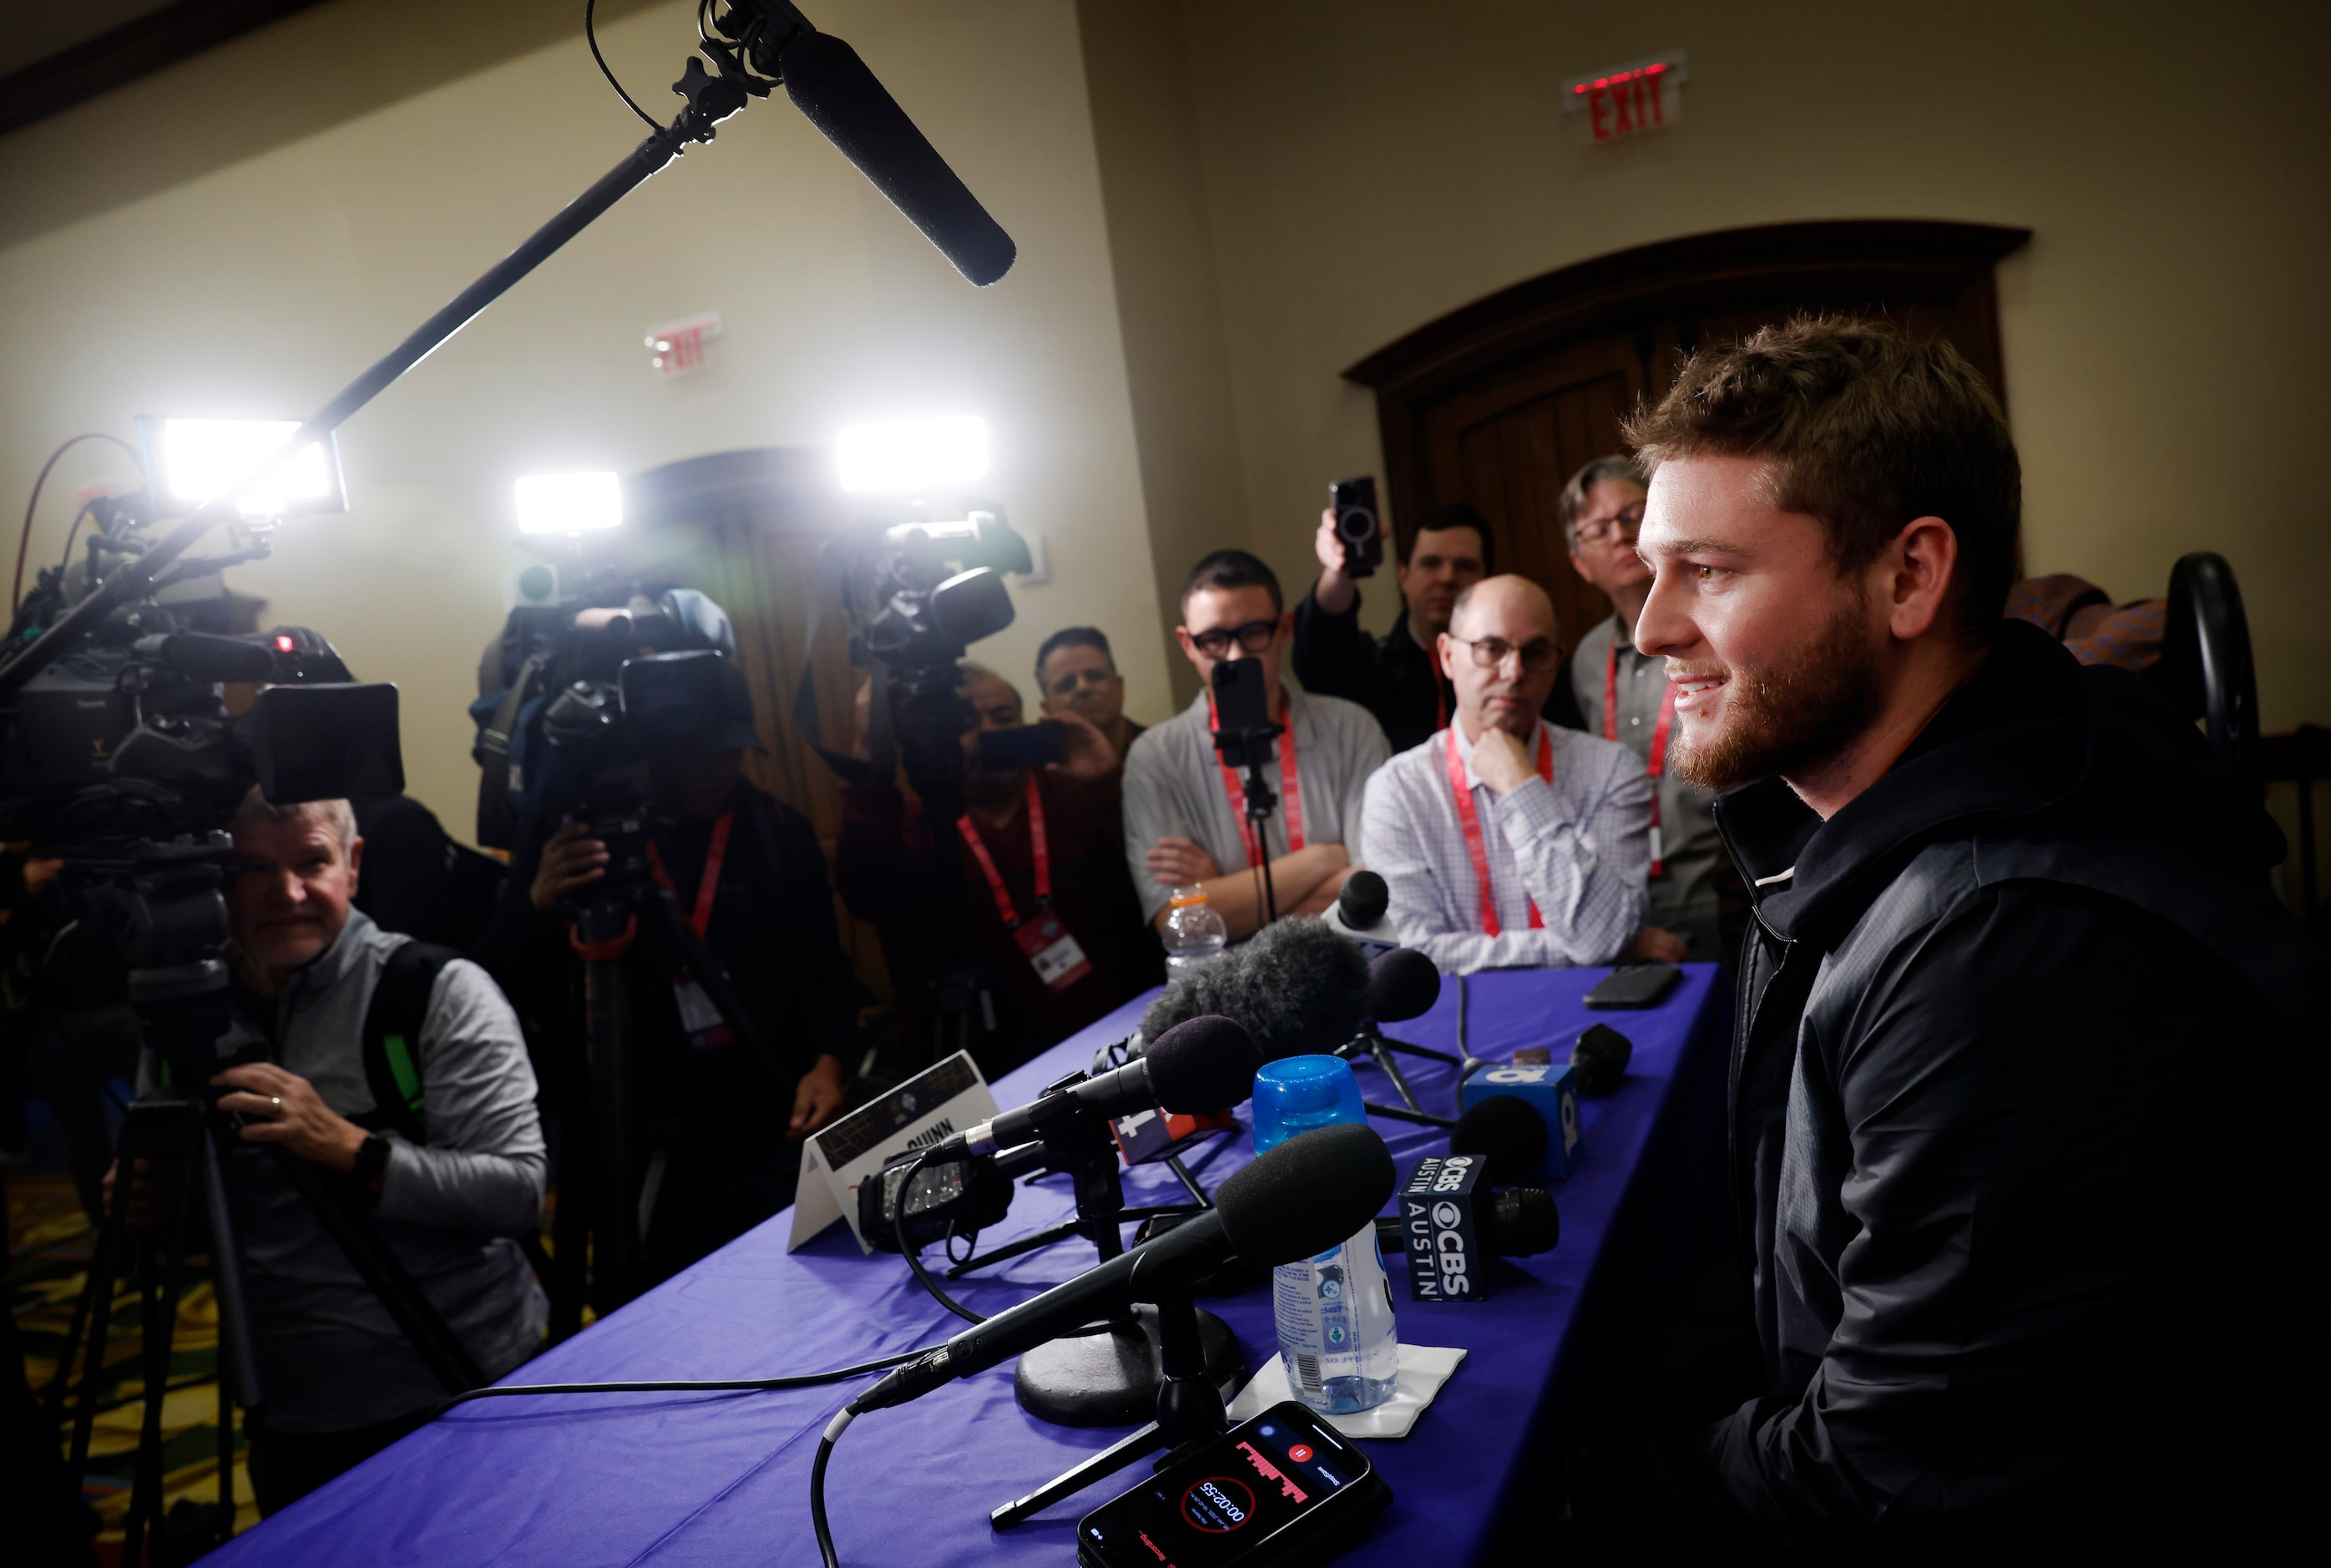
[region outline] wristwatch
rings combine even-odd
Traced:
[[[392,1146],[390,1140],[381,1132],[370,1132],[359,1145],[350,1174],[352,1180],[361,1187],[367,1187],[381,1175],[389,1159]]]

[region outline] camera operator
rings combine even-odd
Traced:
[[[1292,669],[1306,691],[1358,702],[1376,717],[1394,753],[1408,751],[1446,727],[1455,701],[1435,651],[1438,635],[1446,632],[1457,596],[1493,570],[1489,522],[1470,505],[1453,503],[1435,508],[1420,519],[1399,559],[1396,578],[1405,605],[1403,619],[1381,639],[1371,638],[1359,625],[1360,589],[1346,573],[1346,546],[1332,508],[1323,513],[1314,544],[1322,572],[1294,613]],[[1546,717],[1575,728],[1580,721],[1567,705],[1567,691],[1558,689],[1548,702]]]
[[[797,1141],[835,1117],[846,1101],[843,1060],[861,995],[837,936],[825,868],[811,823],[743,777],[744,751],[762,751],[745,673],[721,660],[721,727],[702,745],[663,748],[651,757],[648,791],[650,870],[726,974],[747,1021],[781,1060],[776,1073],[721,1020],[657,922],[642,918],[623,960],[631,981],[633,1073],[624,1093],[649,1146],[661,1153],[663,1172],[642,1240],[648,1279],[661,1279],[714,1250],[791,1202],[799,1168]],[[581,964],[568,943],[567,898],[606,876],[608,847],[572,821],[547,833],[532,825],[513,864],[509,893],[479,946],[480,957],[542,1019],[574,1012],[558,1003],[580,991]]]
[[[227,888],[236,1022],[220,1043],[219,1108],[244,1118],[224,1173],[240,1236],[264,1410],[248,1412],[249,1472],[261,1511],[271,1514],[420,1425],[445,1392],[364,1279],[266,1152],[269,1145],[319,1167],[357,1192],[387,1243],[489,1379],[500,1377],[537,1352],[547,1308],[517,1242],[540,1221],[546,1152],[534,1103],[536,1086],[514,1015],[493,983],[475,965],[448,957],[430,982],[417,1032],[424,1139],[409,1137],[369,1088],[368,1017],[384,976],[401,969],[410,939],[385,932],[351,906],[364,848],[345,800],[273,807],[252,791],[232,826],[240,869]],[[141,1162],[129,1200],[132,1226],[151,1225],[158,1212]]]
[[[972,962],[969,981],[995,1003],[994,1027],[942,1046],[966,1045],[992,1079],[1162,980],[1162,955],[1143,929],[1108,790],[1121,768],[1103,733],[1070,710],[1054,716],[1067,731],[1067,760],[1037,768],[999,770],[980,764],[978,736],[1024,727],[1020,693],[993,671],[966,665],[961,689],[975,717],[963,736],[965,813],[958,826],[963,931],[946,931],[933,900],[932,840],[919,801],[909,803],[890,780],[845,788],[836,880],[852,912],[880,927],[899,992],[903,1040],[933,1041],[943,1006],[952,1002],[984,1027],[987,1016],[975,995],[964,994],[962,955]],[[1055,919],[1076,952],[1056,948],[1042,922]]]

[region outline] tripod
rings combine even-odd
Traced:
[[[552,1338],[562,1339],[578,1331],[585,1295],[595,1316],[604,1317],[640,1294],[643,1271],[642,1242],[652,1219],[661,1148],[643,1171],[630,1109],[633,1051],[632,1000],[626,965],[644,912],[737,1041],[758,1056],[778,1082],[785,1076],[774,1050],[745,1012],[722,966],[682,916],[675,895],[650,876],[643,803],[591,813],[590,834],[608,847],[607,872],[574,901],[570,944],[583,961],[585,1006],[583,1088],[577,1094],[571,1077],[565,1102],[558,1165],[559,1201],[554,1222]]]
[[[1457,1056],[1383,1035],[1378,1022],[1371,1017],[1363,1022],[1361,1033],[1337,1050],[1336,1054],[1352,1061],[1364,1056],[1374,1062],[1390,1080],[1403,1104],[1399,1107],[1367,1102],[1364,1107],[1371,1114],[1441,1128],[1453,1128],[1456,1120],[1422,1110],[1394,1057],[1396,1051],[1440,1061],[1463,1071],[1463,1064]]]
[[[1161,1468],[1189,1447],[1228,1430],[1225,1405],[1216,1380],[1208,1368],[1201,1335],[1201,1316],[1186,1294],[1161,1295],[1143,1321],[1155,1326],[1159,1373],[1154,1421],[1031,1493],[992,1510],[991,1527],[998,1532],[1010,1529],[1050,1506],[1160,1449],[1167,1450],[1157,1463]]]
[[[100,1395],[116,1280],[132,1268],[139,1279],[143,1405],[122,1561],[144,1562],[147,1531],[161,1526],[162,1419],[176,1311],[184,1283],[195,1203],[200,1201],[219,1309],[218,1505],[198,1529],[210,1544],[223,1542],[233,1529],[233,1402],[251,1411],[264,1404],[248,1318],[248,1296],[224,1173],[242,1120],[217,1110],[206,1082],[217,1066],[216,1043],[226,1029],[225,914],[220,893],[223,835],[209,834],[166,842],[137,841],[126,861],[100,851],[78,864],[108,881],[90,892],[93,920],[124,928],[130,997],[146,1046],[169,1087],[130,1106],[118,1145],[115,1186],[47,1399],[52,1411],[62,1407],[76,1360],[86,1359],[70,1451],[69,1474],[84,1476]],[[271,1163],[357,1270],[448,1392],[467,1392],[486,1379],[346,1187],[281,1147],[270,1147]],[[134,1232],[128,1223],[132,1190],[141,1162],[167,1208],[161,1240]]]

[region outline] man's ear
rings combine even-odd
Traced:
[[[1451,634],[1445,632],[1436,635],[1435,652],[1436,668],[1442,676],[1454,681],[1454,675],[1451,658],[1453,642]]]
[[[365,841],[360,835],[352,840],[347,851],[350,889],[351,893],[357,889]]]
[[[1574,571],[1583,582],[1592,584],[1592,580],[1579,554],[1574,549],[1568,552],[1568,558]]]
[[[1186,625],[1177,625],[1174,631],[1179,647],[1192,664],[1202,668],[1201,658]]]
[[[1941,517],[1928,516],[1914,519],[1899,533],[1883,559],[1885,603],[1889,608],[1889,632],[1898,641],[1910,641],[1927,634],[1942,620],[1953,583],[1957,553],[1955,533]]]

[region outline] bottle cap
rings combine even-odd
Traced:
[[[1334,1055],[1302,1055],[1267,1063],[1256,1075],[1252,1098],[1253,1147],[1259,1155],[1300,1133],[1318,1127],[1346,1124],[1365,1125],[1365,1111],[1351,1065]]]
[[[1196,904],[1203,905],[1208,903],[1208,896],[1204,887],[1199,885],[1175,888],[1169,895],[1169,907],[1177,908]]]

